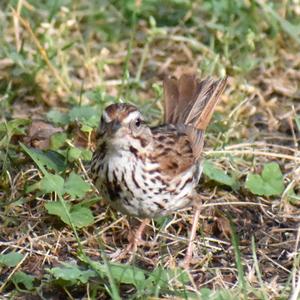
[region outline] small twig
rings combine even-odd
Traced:
[[[225,150],[229,150],[242,148],[246,149],[245,148],[261,147],[264,148],[268,147],[271,148],[276,148],[285,150],[296,153],[300,153],[299,151],[293,148],[277,144],[266,143],[265,141],[256,141],[258,142],[248,143],[243,143],[230,145],[226,146]]]
[[[99,236],[101,235],[109,229],[113,227],[117,224],[122,221],[126,218],[126,216],[122,216],[122,217],[118,219],[114,222],[97,233],[97,234],[87,238],[87,239],[81,242],[82,245],[86,244],[89,240],[94,239]]]
[[[223,202],[221,203],[212,203],[204,204],[200,207],[209,207],[216,206],[233,205],[249,205],[260,206],[265,206],[265,207],[269,206],[261,203],[247,202]]]
[[[212,57],[216,56],[215,55],[215,53],[208,47],[199,41],[199,40],[192,38],[179,35],[167,35],[166,38],[170,40],[178,42],[182,42],[190,44],[190,45],[198,50],[204,52],[202,53],[208,54]]]
[[[290,274],[291,272],[291,271],[281,265],[266,255],[263,251],[259,250],[259,253],[265,258],[270,261],[275,265],[286,272]]]
[[[27,251],[27,254],[32,253],[43,256],[47,256],[48,259],[49,257],[53,259],[58,260],[58,257],[54,255],[50,255],[41,251],[28,248],[13,244],[14,242],[0,242],[0,246],[7,246],[16,249],[21,249]]]
[[[292,155],[287,155],[279,153],[266,152],[262,151],[250,150],[208,150],[210,151],[205,151],[205,154],[211,156],[211,155],[222,154],[241,155],[251,155],[264,156],[292,160],[299,162],[300,162],[300,157],[290,156]]]

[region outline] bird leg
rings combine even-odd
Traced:
[[[128,235],[128,239],[129,243],[126,249],[128,249],[128,252],[132,252],[134,253],[136,252],[139,245],[143,245],[144,243],[143,239],[142,241],[142,237],[145,227],[150,223],[150,219],[146,219],[143,219],[142,223],[139,226],[137,230],[131,230],[131,231]]]
[[[145,241],[143,241],[142,237],[145,227],[150,223],[150,219],[143,219],[137,230],[132,229],[128,229],[130,230],[128,234],[128,241],[129,243],[125,249],[120,253],[116,259],[119,261],[123,259],[130,253],[129,262],[131,262],[134,256],[134,255],[137,251],[138,246],[145,244]]]
[[[188,247],[185,258],[183,264],[184,268],[187,269],[189,268],[191,261],[193,253],[194,240],[196,235],[197,227],[200,215],[200,211],[201,211],[200,205],[196,205],[196,210],[193,217],[192,226],[189,241]]]

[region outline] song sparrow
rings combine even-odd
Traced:
[[[192,74],[184,74],[179,79],[169,78],[164,79],[164,124],[156,127],[150,127],[146,124],[142,115],[135,106],[123,103],[109,105],[103,112],[100,124],[96,134],[97,142],[91,165],[92,177],[97,188],[111,206],[122,213],[143,218],[153,218],[169,214],[192,204],[196,194],[195,188],[198,183],[202,170],[201,154],[203,149],[204,137],[204,132],[207,127],[220,96],[226,86],[226,79],[216,80],[208,79],[200,81],[196,81],[196,76]]]

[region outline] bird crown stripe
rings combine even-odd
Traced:
[[[128,116],[125,117],[123,121],[125,123],[129,123],[134,120],[138,117],[140,116],[140,115],[139,111],[133,111],[129,113]]]

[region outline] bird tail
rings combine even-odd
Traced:
[[[220,100],[220,96],[225,89],[227,78],[216,80],[210,78],[200,81],[197,80],[195,74],[183,74],[178,80],[170,77],[164,80],[165,113],[165,122],[175,124],[184,124],[203,131],[206,129],[211,119],[216,106]]]
[[[209,124],[216,106],[220,100],[220,96],[224,90],[227,82],[227,78],[216,80],[210,78],[200,81],[197,80],[195,74],[184,74],[178,79],[168,77],[164,81],[164,98],[165,122],[180,126],[189,137],[191,142],[195,158],[199,159],[202,152],[204,141],[204,132]]]

